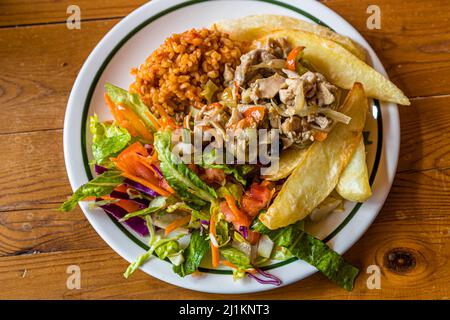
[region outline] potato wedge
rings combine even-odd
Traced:
[[[341,111],[352,118],[348,125],[337,123],[324,142],[314,142],[308,150],[300,163],[287,180],[272,204],[265,214],[260,214],[260,219],[269,229],[275,229],[289,225],[308,216],[335,188],[341,175],[354,153],[360,141],[368,107],[368,103],[363,87],[360,83],[355,83],[344,103]]]
[[[344,199],[357,202],[362,202],[368,199],[372,194],[369,182],[368,169],[367,169],[365,148],[362,136],[359,143],[359,144],[348,165],[347,165],[339,179],[336,190]]]
[[[278,170],[274,169],[270,171],[267,170],[264,178],[270,181],[276,181],[285,178],[291,174],[301,161],[307,152],[308,148],[301,149],[293,148],[292,147],[288,149],[283,151],[280,156]]]
[[[293,46],[304,46],[304,59],[307,60],[332,83],[344,89],[351,89],[355,81],[363,84],[367,96],[385,101],[389,101],[404,105],[409,105],[410,103],[407,97],[392,82],[340,45],[335,42],[320,37],[312,33],[298,30],[283,30],[270,33],[260,40],[264,43],[268,38],[275,38],[284,37],[288,39]]]
[[[366,52],[361,46],[349,38],[336,33],[326,27],[301,20],[291,17],[279,15],[253,15],[242,18],[229,20],[224,20],[216,23],[217,28],[222,31],[230,34],[231,38],[242,41],[252,41],[276,30],[293,29],[307,31],[315,34],[321,37],[335,42],[341,45],[360,59],[365,61],[366,57]]]

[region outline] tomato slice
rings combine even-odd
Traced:
[[[241,200],[242,208],[249,216],[254,217],[258,214],[260,210],[266,207],[272,196],[271,190],[267,186],[263,186],[255,183],[253,183],[250,187],[248,191],[246,191]]]

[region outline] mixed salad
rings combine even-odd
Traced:
[[[283,260],[296,257],[313,265],[327,277],[346,289],[351,290],[358,271],[324,243],[306,232],[302,221],[274,230],[268,229],[258,218],[268,207],[279,192],[285,180],[270,181],[259,175],[259,164],[219,164],[214,162],[213,152],[203,154],[203,161],[199,164],[183,163],[173,151],[172,133],[181,129],[184,135],[192,135],[197,125],[204,126],[205,115],[216,109],[210,107],[198,112],[197,116],[187,115],[180,122],[166,114],[157,117],[151,113],[139,96],[110,84],[106,84],[105,102],[116,120],[100,122],[96,114],[90,117],[90,131],[92,135],[92,162],[97,176],[81,187],[61,206],[60,210],[67,211],[73,210],[79,201],[88,201],[91,208],[98,207],[142,236],[148,236],[149,250],[138,257],[125,271],[124,276],[128,277],[150,259],[159,258],[172,264],[174,272],[183,277],[196,273],[201,264],[210,265],[215,268],[223,266],[233,269],[233,279],[239,279],[247,276],[263,284],[280,285],[281,280],[262,269],[273,260]],[[211,103],[225,113],[226,103],[216,101]]]

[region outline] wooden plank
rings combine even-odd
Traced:
[[[119,20],[84,22],[81,30],[68,30],[65,25],[55,25],[0,29],[0,61],[5,62],[0,64],[0,117],[10,120],[0,122],[0,134],[7,133],[62,128],[67,99],[76,76],[87,56],[102,37]],[[448,21],[450,13],[445,2],[430,1],[426,4],[406,5],[400,2],[382,3],[382,30],[367,30],[365,26],[367,1],[351,4],[341,0],[325,3],[350,20],[366,37],[379,55],[393,81],[411,97],[450,94],[450,79],[447,75],[450,71],[450,33]],[[437,17],[433,23],[427,23],[430,16]],[[432,4],[440,10],[434,10],[428,3]],[[422,6],[423,10],[416,10]],[[398,11],[402,12],[399,18]]]
[[[70,213],[63,213],[55,210],[55,205],[46,205],[39,209],[34,209],[0,212],[0,256],[5,256],[20,255],[34,253],[45,253],[59,251],[68,251],[72,250],[104,248],[108,246],[95,232],[79,207]]]
[[[450,253],[450,242],[449,195],[450,171],[431,170],[426,172],[400,173],[383,211],[359,242],[345,255],[348,261],[360,267],[361,273],[357,280],[355,289],[350,293],[338,288],[319,274],[283,288],[258,294],[225,296],[199,293],[175,287],[150,277],[139,271],[127,280],[123,279],[122,274],[128,263],[108,248],[100,248],[4,257],[0,257],[0,280],[2,287],[0,299],[42,298],[59,299],[120,299],[124,298],[139,299],[219,299],[274,299],[282,296],[291,299],[379,299],[408,299],[418,297],[425,299],[441,299],[448,298],[450,294],[450,269],[446,268]],[[66,270],[69,265],[78,265],[81,270],[81,290],[68,290],[66,286],[67,277]],[[381,270],[381,289],[368,289],[366,284],[369,276],[366,272],[369,265],[378,265]],[[45,284],[46,290],[41,290]]]
[[[318,274],[299,283],[274,291],[292,298],[411,298],[422,292],[424,298],[441,298],[450,294],[450,271],[445,266],[450,254],[450,169],[399,173],[383,210],[363,237],[346,255],[350,262],[360,267],[363,271],[354,291],[349,293],[339,289]],[[25,297],[44,298],[151,298],[157,296],[161,298],[186,298],[192,292],[179,289],[173,291],[173,286],[162,283],[139,272],[127,282],[120,277],[128,264],[108,248],[89,226],[79,209],[72,213],[55,213],[50,205],[47,209],[5,212],[0,212],[0,253],[0,281],[5,289],[0,292],[0,298],[21,298]],[[415,266],[400,273],[389,268],[385,261],[386,254],[400,253],[400,248],[415,259]],[[79,265],[83,273],[83,289],[79,291],[70,291],[65,287],[66,267],[73,264]],[[365,284],[368,276],[364,270],[373,263],[382,267],[382,290],[369,290]],[[250,296],[254,298],[275,298],[274,292]],[[48,291],[42,292],[41,287],[45,281],[50,281]],[[194,294],[191,298],[206,298],[201,294]],[[27,276],[22,280],[22,274],[26,268]],[[23,255],[37,251],[41,253],[30,255]],[[53,274],[51,281],[46,275]]]
[[[450,135],[449,125],[450,121],[450,114],[447,109],[450,103],[450,96],[413,100],[411,106],[405,107],[399,107],[401,136],[401,148],[397,170],[424,170],[434,168],[446,168],[450,167]]]
[[[144,0],[131,0],[127,1],[113,0],[99,0],[95,1],[83,0],[79,0],[75,2],[66,0],[61,1],[49,0],[36,1],[30,0],[2,0],[0,3],[0,26],[12,26],[48,23],[65,22],[69,16],[67,9],[70,5],[75,4],[80,8],[81,16],[81,20],[103,19],[107,18],[122,17],[130,13],[130,12],[148,1]]]
[[[0,141],[0,147],[2,151],[0,155],[0,185],[2,192],[0,196],[0,211],[22,210],[30,208],[37,209],[43,204],[56,204],[64,200],[71,192],[64,164],[62,140],[62,129],[3,135]],[[448,124],[450,120],[448,109],[450,97],[414,100],[411,107],[400,108],[401,116],[401,151],[398,169],[402,171],[409,170],[427,170],[431,168],[450,168],[450,153]]]
[[[445,75],[450,72],[449,56],[450,52],[450,2],[437,0],[429,1],[414,0],[404,1],[379,1],[375,3],[370,0],[353,1],[339,0],[321,1],[343,17],[359,31],[374,49],[385,67],[392,81],[400,87],[408,97],[439,95],[448,94],[449,79],[444,80]],[[366,9],[371,5],[376,5],[380,8],[381,24],[381,29],[368,30],[367,25],[369,14]]]
[[[0,83],[0,118],[9,120],[0,122],[0,133],[21,132],[48,129],[62,128],[67,100],[72,86],[78,72],[90,52],[102,37],[118,20],[84,23],[82,30],[69,30],[63,25],[42,26],[12,29],[0,29]]]
[[[0,147],[2,151],[0,155],[0,182],[2,189],[0,196],[0,211],[6,211],[17,210],[33,208],[34,209],[40,208],[43,204],[54,204],[56,208],[58,203],[65,199],[65,194],[70,194],[71,192],[66,173],[62,149],[62,130],[54,131],[41,131],[29,133],[15,134],[7,135],[3,136],[0,142]]]

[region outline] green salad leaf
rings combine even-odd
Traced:
[[[92,135],[92,154],[97,164],[103,164],[111,157],[116,155],[126,147],[131,140],[131,136],[127,130],[118,126],[114,123],[110,124],[101,123],[98,119],[98,116],[95,114],[90,117],[90,131]]]
[[[231,175],[239,182],[244,186],[247,184],[247,180],[245,179],[245,175],[252,171],[253,167],[249,165],[238,165],[232,166],[225,164],[219,164],[215,163],[216,157],[216,149],[212,149],[210,153],[205,153],[203,156],[203,160],[200,166],[204,168],[210,168],[219,169],[223,170],[226,175]]]
[[[108,95],[113,102],[117,104],[123,104],[130,108],[142,121],[147,128],[152,132],[156,132],[156,128],[154,126],[152,120],[148,117],[152,117],[153,121],[157,123],[157,118],[151,114],[148,107],[144,103],[141,98],[138,94],[131,93],[126,90],[113,85],[109,83],[104,84],[108,94]]]
[[[158,132],[155,136],[155,141],[154,146],[158,154],[158,158],[160,162],[160,169],[169,185],[175,190],[178,196],[194,209],[198,209],[217,198],[217,195],[214,189],[210,187],[205,183],[191,170],[171,151],[171,134],[168,130],[164,132]]]
[[[209,247],[209,241],[207,235],[201,235],[199,230],[194,230],[191,235],[189,246],[185,249],[183,254],[184,258],[184,262],[182,264],[173,267],[173,271],[182,277],[191,274],[196,271],[200,264]]]
[[[290,251],[285,247],[280,246],[276,246],[278,247],[275,247],[272,253],[270,258],[276,260],[286,260],[290,258],[294,257]]]
[[[60,206],[59,210],[65,212],[73,210],[79,201],[91,196],[100,197],[111,193],[114,189],[116,187],[124,181],[124,179],[121,175],[121,172],[114,170],[108,170],[87,183],[78,188],[72,196]]]
[[[244,191],[242,187],[238,184],[234,184],[234,183],[229,182],[224,186],[220,187],[217,191],[218,197],[221,198],[225,198],[225,195],[230,195],[235,199],[241,199],[242,196]]]
[[[220,213],[218,216],[217,222],[215,223],[216,237],[217,242],[219,246],[220,247],[225,246],[231,239],[230,231],[230,227],[224,216]]]
[[[245,270],[253,268],[252,263],[251,265],[250,257],[241,251],[233,247],[220,248],[220,252],[223,257],[237,267],[237,269],[233,269],[233,277],[235,280],[245,277]]]
[[[170,240],[159,246],[155,249],[155,253],[157,254],[159,258],[163,260],[167,258],[170,255],[176,254],[180,251],[180,247],[178,241],[174,240]]]
[[[119,220],[122,222],[127,220],[133,217],[140,216],[144,216],[162,209],[166,207],[167,203],[166,198],[162,196],[158,196],[153,199],[152,200],[149,204],[148,207],[138,211],[128,213],[123,217]]]
[[[230,262],[236,266],[242,269],[248,269],[253,268],[253,267],[250,261],[250,257],[241,251],[235,248],[231,247],[220,248],[220,252],[226,260]]]
[[[359,270],[345,261],[341,256],[330,248],[323,242],[310,235],[303,230],[302,224],[297,223],[275,230],[271,230],[264,226],[259,219],[255,219],[252,229],[261,233],[267,234],[276,245],[284,247],[293,255],[302,260],[312,265],[328,278],[347,290],[351,291],[356,277],[359,272]]]

